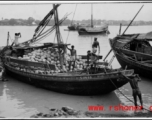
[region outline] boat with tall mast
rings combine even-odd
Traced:
[[[79,27],[78,30],[78,34],[81,35],[90,35],[103,34],[107,33],[108,35],[110,33],[108,29],[108,24],[104,23],[103,22],[100,26],[96,27],[98,26],[94,26],[93,21],[93,6],[91,3],[91,26],[89,27]]]
[[[142,6],[136,15],[130,23],[122,34],[121,33],[121,24],[120,27],[119,35],[118,35],[112,39],[109,39],[110,44],[111,48],[111,52],[113,50],[115,56],[122,67],[123,68],[133,69],[136,71],[134,72],[143,76],[151,78],[152,68],[152,47],[150,43],[151,40],[152,42],[152,33],[151,31],[147,33],[139,33],[125,34],[126,31],[129,27],[135,18],[142,8],[144,6]]]
[[[19,80],[35,86],[41,87],[46,89],[54,91],[68,94],[87,95],[105,94],[111,92],[120,87],[128,83],[127,77],[131,77],[135,72],[132,70],[112,69],[106,64],[102,62],[96,61],[96,67],[91,66],[94,64],[88,64],[91,62],[82,61],[88,59],[89,56],[81,55],[76,60],[80,63],[81,69],[73,69],[72,71],[68,71],[65,69],[68,64],[68,57],[64,57],[67,55],[66,49],[68,44],[63,43],[61,36],[59,27],[62,23],[67,17],[67,15],[59,21],[57,8],[61,5],[59,4],[53,4],[53,8],[44,18],[39,24],[35,31],[32,39],[26,41],[21,43],[17,46],[8,45],[0,52],[0,56],[4,67],[7,74],[16,78]],[[50,34],[54,30],[56,30],[57,43],[45,43],[42,45],[36,46],[32,45],[43,39]],[[55,25],[45,31],[44,30],[49,21],[54,14]],[[103,56],[95,56],[98,60]],[[122,79],[119,82],[118,79]]]

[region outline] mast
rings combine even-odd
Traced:
[[[58,13],[57,9],[55,9],[55,4],[53,4],[54,12],[54,17],[56,29],[56,33],[57,39],[58,44],[62,43],[61,38],[59,26],[58,22],[59,24]]]
[[[92,14],[93,5],[91,3],[91,27],[93,27],[93,12]]]
[[[54,17],[56,29],[56,33],[58,45],[63,43],[61,40],[61,36],[59,27],[59,23],[58,12],[56,8],[55,10],[55,4],[53,4],[54,12]],[[61,55],[61,52],[60,52],[62,48],[61,49],[59,45],[58,49],[59,53],[59,57],[61,66],[61,68],[63,68],[64,56],[65,55]]]

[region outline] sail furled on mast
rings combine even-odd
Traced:
[[[55,8],[56,10],[59,5],[58,4],[56,5],[55,6],[45,17],[39,24],[37,28],[34,30],[36,31],[34,35],[33,34],[33,38],[22,43],[20,44],[25,45],[34,44],[38,42],[43,39],[49,35],[55,30],[56,26],[55,24],[50,28],[44,31],[45,28],[54,14]],[[60,25],[64,22],[65,18],[66,20],[69,14],[67,14],[60,20],[59,20],[58,24]]]
[[[37,28],[35,29],[35,33],[39,31],[40,28],[44,26],[46,22],[49,18],[51,16],[54,14],[54,9],[57,9],[58,6],[60,6],[60,4],[57,4],[44,18],[39,24]]]
[[[61,40],[61,36],[60,32],[59,23],[58,12],[56,8],[54,11],[54,17],[56,29],[56,33],[57,39],[58,44],[63,43]],[[55,4],[53,4],[54,9],[55,8]]]

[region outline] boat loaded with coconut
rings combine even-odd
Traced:
[[[98,27],[93,25],[93,20],[92,7],[92,3],[91,5],[91,26],[89,27],[81,26],[83,27],[78,27],[78,31],[79,35],[92,35],[105,34],[109,34],[110,33],[108,29],[108,24],[104,23],[103,23],[99,26]]]
[[[144,33],[128,34],[124,34],[127,29],[131,24],[137,15],[136,13],[136,15],[132,21],[130,23],[126,29],[123,33],[122,35],[119,35],[112,39],[110,39],[110,44],[113,51],[118,61],[122,67],[122,68],[126,68],[126,67],[130,69],[134,69],[135,71],[135,73],[137,73],[141,75],[143,75],[147,77],[151,77],[152,69],[152,47],[150,43],[151,40],[152,42],[152,32]],[[121,24],[120,26],[120,32],[121,30]],[[143,7],[142,5],[141,9]]]
[[[61,5],[57,4],[53,4],[53,8],[45,17],[40,23],[38,27],[36,28],[35,33],[32,39],[19,44],[19,46],[14,46],[8,45],[4,47],[0,54],[1,56],[2,62],[7,74],[17,78],[18,80],[40,87],[54,91],[64,93],[70,94],[85,95],[89,95],[102,94],[111,92],[120,87],[126,84],[128,81],[126,77],[131,77],[135,71],[131,70],[113,69],[103,62],[98,62],[97,58],[98,59],[103,57],[101,56],[91,56],[91,59],[94,58],[97,60],[94,64],[91,64],[92,61],[89,62],[88,56],[82,55],[78,56],[74,69],[70,70],[68,69],[69,65],[69,57],[70,57],[67,53],[67,46],[69,45],[62,42],[59,26],[67,17],[67,15],[59,21],[58,18],[58,13],[57,8]],[[42,45],[36,46],[32,45],[37,42],[43,38],[49,35],[53,30],[56,30],[57,43],[45,43]],[[49,29],[45,31],[44,30],[45,27],[54,14],[55,25]],[[123,79],[119,82],[118,79]],[[96,67],[93,66],[95,63]],[[86,61],[87,58],[87,63]]]

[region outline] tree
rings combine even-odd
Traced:
[[[28,25],[32,25],[32,23],[36,20],[34,19],[35,18],[29,17],[27,21]]]
[[[17,23],[17,21],[16,20],[12,18],[13,19],[11,19],[7,22],[9,22],[9,25],[16,25]]]

